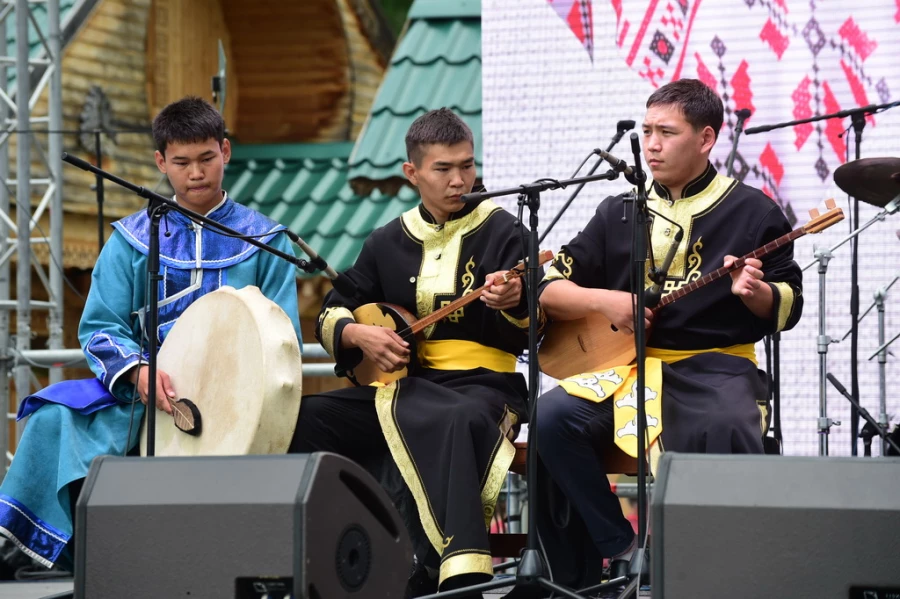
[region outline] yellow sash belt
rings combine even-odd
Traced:
[[[615,442],[625,453],[637,458],[637,413],[636,364],[625,365],[600,372],[583,373],[566,379],[560,383],[568,394],[599,403],[610,397],[614,398],[614,416]],[[705,353],[722,353],[748,359],[757,364],[754,344],[742,344],[729,347],[698,350],[670,350],[647,347],[647,358],[645,362],[645,409],[647,421],[648,446],[654,443],[662,431],[662,363],[672,363]]]
[[[461,340],[428,340],[418,344],[418,359],[422,367],[440,370],[468,370],[482,367],[497,372],[515,372],[517,357],[501,350],[474,342]]]

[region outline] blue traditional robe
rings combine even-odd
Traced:
[[[141,343],[141,326],[146,304],[146,272],[150,221],[145,210],[112,224],[115,230],[104,247],[92,274],[92,283],[79,328],[79,340],[96,379],[63,382],[44,389],[20,402],[19,418],[30,416],[9,471],[0,487],[0,532],[17,544],[27,554],[49,568],[58,562],[68,566],[72,557],[65,548],[74,530],[68,484],[86,476],[92,459],[100,455],[122,455],[135,446],[144,409],[125,373],[148,358],[147,342]],[[239,289],[252,284],[287,313],[300,341],[300,332],[294,266],[241,240],[225,237],[195,224],[177,212],[169,212],[160,226],[160,267],[165,277],[159,284],[159,315],[156,342],[161,344],[179,316],[198,298],[226,284]],[[226,198],[207,215],[212,219],[248,235],[259,235],[261,240],[286,253],[293,252],[283,226]]]

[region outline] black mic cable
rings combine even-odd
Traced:
[[[596,149],[592,150],[586,157],[571,178],[575,178],[584,166],[592,156],[596,155],[600,157],[588,173],[587,176],[593,175],[605,158],[610,155],[607,153],[619,142],[626,132],[635,126],[635,120],[621,120],[617,122],[617,130],[606,150]],[[543,242],[543,241],[583,188],[586,183],[581,183],[575,189],[540,237],[538,241]]]

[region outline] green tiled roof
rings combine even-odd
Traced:
[[[472,128],[475,139],[476,163],[481,167],[481,104],[481,37],[480,0],[458,0],[452,3],[441,0],[416,0],[410,10],[406,32],[397,47],[376,98],[367,122],[350,157],[350,178],[354,180],[384,181],[403,177],[401,166],[406,159],[404,138],[407,130],[414,120],[429,110],[446,106],[451,108]]]
[[[6,19],[7,56],[13,57],[17,56],[16,27],[16,16],[13,10]],[[40,30],[44,37],[49,39],[47,12],[46,3],[31,3],[30,7],[35,19],[40,25]],[[28,30],[29,34],[30,57],[34,58],[40,55],[47,55],[32,21],[29,20]],[[60,19],[63,23],[77,0],[59,0]],[[16,70],[12,64],[8,69],[8,89],[15,93]]]
[[[233,145],[232,158],[226,169],[224,187],[235,201],[260,211],[295,232],[336,270],[341,271],[351,266],[360,252],[365,238],[373,231],[419,203],[418,193],[412,188],[402,187],[395,197],[386,195],[377,190],[366,196],[355,195],[348,183],[348,159],[353,143],[323,144]]]
[[[477,165],[481,166],[481,0],[416,0],[410,11],[406,32],[396,49],[365,126],[357,143],[262,145],[236,145],[223,182],[232,198],[264,213],[297,233],[338,272],[352,266],[368,234],[419,203],[418,193],[405,183],[400,165],[406,160],[404,137],[412,121],[429,110],[448,105],[469,124],[475,137]]]

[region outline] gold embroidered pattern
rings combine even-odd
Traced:
[[[501,431],[501,435],[495,448],[494,455],[486,474],[481,491],[481,498],[486,528],[489,528],[499,494],[502,486],[515,455],[515,446]]]
[[[449,557],[442,562],[440,567],[439,584],[441,584],[447,579],[461,574],[478,573],[482,573],[491,576],[493,575],[492,563],[490,554],[484,553],[466,552]]]
[[[727,197],[737,184],[735,180],[718,174],[709,185],[699,193],[670,203],[657,193],[655,186],[651,186],[649,196],[652,208],[666,218],[653,217],[651,228],[651,238],[652,254],[658,266],[662,261],[674,240],[674,234],[665,235],[665,230],[675,228],[667,219],[678,223],[684,230],[684,235],[674,256],[663,292],[668,293],[682,285],[671,286],[688,276],[687,265],[694,221],[708,213]],[[647,277],[646,286],[653,285]],[[653,266],[648,261],[647,268]]]
[[[666,280],[663,289],[665,294],[672,292],[700,278],[701,274],[702,258],[699,252],[703,245],[701,236],[692,247],[692,251],[689,255],[687,259],[688,268],[690,268],[686,278],[680,281]]]
[[[463,296],[472,292],[472,288],[475,278],[472,271],[475,267],[474,256],[471,256],[465,267],[465,273],[462,277],[462,282],[465,287],[462,294]]]
[[[343,307],[331,307],[324,310],[319,318],[321,341],[323,347],[330,356],[335,357],[335,339],[334,337],[336,324],[341,320],[347,318],[351,320],[355,320],[350,310]]]
[[[785,327],[792,313],[795,300],[795,296],[793,288],[787,283],[781,282],[771,283],[777,289],[778,295],[776,331],[782,331]]]
[[[440,556],[443,552],[445,536],[439,525],[425,490],[424,485],[397,423],[395,414],[398,389],[397,382],[393,382],[376,390],[375,399],[376,410],[385,439],[394,460],[416,503],[423,528],[430,542]]]
[[[561,274],[564,278],[568,279],[571,275],[573,271],[573,265],[574,259],[570,256],[568,256],[561,251],[557,255],[557,259],[563,264],[564,268]]]
[[[417,206],[401,215],[401,223],[406,234],[414,241],[422,245],[423,255],[419,274],[416,280],[416,305],[418,318],[422,318],[433,312],[436,295],[447,295],[456,298],[457,286],[457,271],[459,267],[460,253],[463,240],[478,230],[489,218],[492,213],[503,209],[490,201],[484,201],[472,212],[458,219],[448,221],[442,225],[436,225],[429,223],[423,219]],[[425,337],[429,338],[433,332],[435,325],[431,325],[424,330]]]
[[[464,314],[464,307],[461,307],[444,318],[449,321],[453,323],[457,323],[463,318]],[[440,304],[442,308],[452,303],[450,300],[443,300]]]
[[[566,279],[563,273],[558,270],[555,265],[551,265],[548,270],[543,279],[543,282],[562,279]]]

